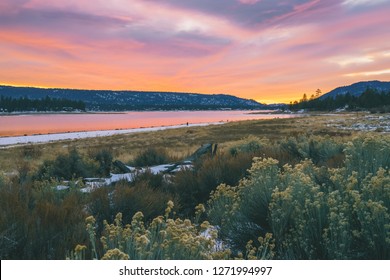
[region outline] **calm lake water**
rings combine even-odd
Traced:
[[[255,111],[231,111],[158,111],[136,112],[114,113],[88,113],[74,114],[70,113],[62,114],[36,114],[0,116],[0,136],[13,136],[57,133],[104,130],[113,130],[137,128],[176,125],[189,123],[192,124],[246,120],[281,118],[289,118],[296,115],[284,114],[273,114],[269,111],[258,111],[254,114]]]

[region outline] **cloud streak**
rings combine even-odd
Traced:
[[[304,92],[311,93],[320,88],[324,92],[338,86],[351,83],[363,78],[390,80],[390,75],[388,71],[390,46],[389,16],[390,8],[388,1],[347,1],[294,0],[290,1],[252,0],[190,0],[186,1],[172,0],[130,0],[104,1],[70,0],[66,1],[30,0],[3,0],[0,5],[0,83],[22,85],[81,88],[154,90],[214,93],[228,93],[265,102],[288,102],[299,98]]]

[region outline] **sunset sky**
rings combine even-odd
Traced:
[[[360,81],[375,80],[390,81],[390,0],[295,0],[287,1],[265,0],[53,0],[0,0],[0,84],[49,87],[95,89],[171,91],[207,93],[226,93],[267,103],[288,102],[299,99],[303,93],[313,94],[319,87],[324,93],[336,87]]]

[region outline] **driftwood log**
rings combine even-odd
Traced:
[[[216,154],[217,146],[217,144],[208,143],[203,145],[190,156],[183,160],[186,161],[192,161],[196,160],[202,156],[206,154],[208,154],[212,156]]]
[[[176,169],[179,166],[188,164],[188,162],[193,162],[201,157],[201,156],[209,154],[209,155],[213,156],[216,154],[217,148],[217,144],[216,144],[208,143],[203,145],[199,148],[190,156],[184,159],[183,161],[175,163],[170,167],[166,169],[167,170],[163,173],[169,173]]]
[[[118,160],[116,160],[112,163],[113,165],[113,166],[117,168],[117,169],[123,173],[130,173],[131,171],[124,163]]]

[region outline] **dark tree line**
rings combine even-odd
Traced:
[[[73,111],[78,110],[85,111],[86,106],[83,101],[77,101],[61,98],[63,99],[51,98],[47,96],[41,99],[30,99],[27,97],[14,98],[10,97],[0,96],[0,111],[6,112],[25,111],[35,111],[39,112],[46,111]]]
[[[290,104],[290,109],[297,110],[301,109],[318,110],[333,110],[341,108],[345,108],[349,110],[370,109],[377,109],[384,108],[390,106],[390,91],[386,92],[382,91],[382,93],[375,89],[367,88],[361,95],[355,96],[350,93],[346,93],[345,95],[338,95],[334,97],[312,99],[308,100],[304,98],[301,99],[300,102],[295,102],[292,104]]]

